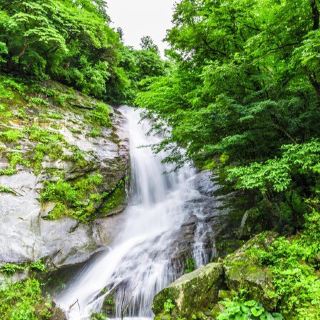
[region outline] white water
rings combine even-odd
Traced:
[[[172,263],[171,258],[172,253],[176,248],[176,240],[182,226],[190,215],[201,215],[201,205],[194,204],[200,196],[198,191],[193,187],[193,178],[196,172],[192,167],[186,166],[177,172],[163,173],[172,170],[168,166],[160,163],[164,155],[155,155],[150,148],[142,147],[162,141],[160,137],[146,135],[150,128],[147,121],[140,122],[140,112],[125,107],[122,111],[128,119],[128,129],[130,141],[131,168],[132,174],[131,191],[129,204],[124,214],[126,219],[119,235],[113,242],[108,250],[85,268],[56,298],[56,302],[67,312],[68,319],[72,320],[89,319],[91,314],[100,310],[104,299],[110,292],[116,297],[116,317],[120,318],[124,316],[132,318],[141,319],[152,317],[151,307],[153,296],[178,276]],[[207,261],[201,238],[205,232],[205,223],[201,223],[196,227],[193,254],[198,266]],[[191,205],[191,209],[187,209],[187,204]]]

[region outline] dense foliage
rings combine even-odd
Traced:
[[[139,76],[137,80],[141,79],[143,71],[152,76],[154,62],[156,71],[154,75],[158,75],[161,61],[159,55],[152,46],[144,48],[141,54],[133,52],[125,47],[121,41],[119,34],[109,26],[109,18],[105,10],[106,5],[104,0],[50,0],[46,1],[40,0],[16,0],[12,1],[0,0],[0,70],[41,79],[51,78],[75,87],[85,93],[116,103],[123,102],[133,96],[130,88],[136,80],[127,76],[126,71],[132,71],[123,69],[129,67],[124,62],[131,58],[135,61],[133,69],[140,69],[135,71]],[[128,58],[128,53],[133,57]]]
[[[172,63],[165,76],[159,77],[150,83],[148,88],[138,95],[137,103],[148,108],[154,118],[164,118],[174,130],[160,148],[172,148],[172,153],[168,160],[179,161],[192,158],[201,167],[210,169],[220,167],[229,181],[234,182],[239,189],[252,190],[254,206],[261,202],[267,208],[269,223],[273,226],[294,221],[295,227],[301,224],[301,202],[306,198],[317,198],[319,190],[320,130],[318,123],[320,119],[319,36],[319,1],[233,0],[182,0],[176,7],[174,15],[174,26],[166,36],[172,47],[168,52]],[[180,153],[175,143],[187,149],[186,153]],[[282,220],[283,206],[289,217]]]
[[[0,289],[0,300],[7,303],[1,303],[0,308],[0,312],[2,320],[35,320],[39,319],[44,320],[52,319],[51,302],[43,298],[41,293],[41,289],[39,281],[35,279],[28,279],[28,280],[14,284],[10,284],[9,286]]]
[[[291,238],[279,237],[272,243],[270,247],[263,249],[256,249],[252,248],[250,255],[257,260],[257,264],[272,271],[274,277],[273,282],[275,289],[275,294],[278,299],[278,309],[283,315],[285,319],[298,319],[309,320],[318,319],[320,315],[320,281],[318,273],[319,271],[320,233],[320,215],[318,211],[314,211],[306,216],[306,222],[304,226],[304,231],[299,235]]]

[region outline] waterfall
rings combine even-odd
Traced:
[[[172,260],[172,256],[177,250],[178,236],[191,215],[200,221],[193,232],[193,243],[189,245],[198,266],[207,261],[208,257],[203,245],[204,235],[208,233],[208,228],[201,217],[203,204],[200,200],[202,197],[194,185],[195,170],[190,164],[174,172],[170,166],[162,163],[165,154],[154,154],[149,146],[161,142],[161,137],[147,134],[151,127],[147,120],[140,121],[140,111],[123,106],[122,111],[127,119],[130,144],[131,172],[131,187],[129,203],[127,208],[123,214],[125,218],[121,230],[109,248],[85,267],[80,274],[76,276],[56,298],[56,303],[65,310],[69,320],[90,319],[90,315],[101,310],[105,298],[111,294],[115,298],[116,310],[115,318],[152,318],[151,306],[154,295],[180,275]]]

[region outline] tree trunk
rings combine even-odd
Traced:
[[[317,77],[313,74],[311,75],[309,75],[309,79],[316,92],[319,99],[320,99],[320,85],[316,78]]]
[[[320,15],[319,14],[319,10],[317,4],[317,0],[309,0],[310,2],[311,7],[312,11],[313,21],[313,30],[315,30],[319,29],[319,19]]]

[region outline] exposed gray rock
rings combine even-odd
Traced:
[[[110,243],[114,234],[117,217],[101,218],[89,224],[82,224],[70,218],[64,218],[53,221],[44,219],[54,207],[54,203],[41,204],[39,200],[43,182],[51,177],[45,173],[47,168],[62,170],[65,174],[66,179],[72,179],[78,176],[82,176],[86,170],[90,171],[92,168],[75,169],[70,161],[59,160],[55,161],[45,158],[42,164],[43,169],[38,176],[30,169],[19,166],[17,174],[10,176],[0,176],[0,186],[5,186],[11,189],[12,193],[0,192],[0,264],[7,263],[19,263],[38,260],[45,257],[53,268],[81,263],[85,261],[102,247]],[[99,170],[104,177],[103,190],[113,189],[117,183],[126,176],[129,170],[128,165],[129,160],[128,143],[125,126],[125,120],[119,112],[115,111],[112,116],[113,122],[113,127],[109,129],[104,129],[100,137],[89,138],[90,127],[83,124],[83,117],[70,111],[66,111],[63,120],[55,120],[60,132],[69,145],[75,145],[81,150],[90,164]],[[7,162],[4,157],[0,162],[3,168],[7,167]],[[71,125],[74,132],[69,129]]]

